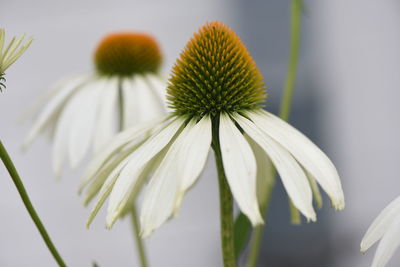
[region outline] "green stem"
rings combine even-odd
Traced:
[[[146,267],[148,266],[147,259],[145,251],[145,246],[144,246],[142,238],[140,236],[140,230],[138,218],[135,203],[132,203],[131,212],[131,220],[134,230],[135,240],[140,260],[141,264],[141,267]],[[122,86],[122,81],[120,78],[119,83],[118,93],[119,111],[119,129],[121,132],[124,128],[124,106]]]
[[[138,221],[137,213],[136,208],[134,203],[132,204],[131,213],[131,219],[134,230],[134,235],[137,248],[140,260],[141,266],[143,267],[147,267],[148,265],[144,246],[142,238],[140,236],[140,229]]]
[[[300,47],[301,33],[301,24],[302,0],[292,0],[291,3],[290,47],[288,67],[285,85],[279,113],[280,118],[286,121],[289,119],[290,112],[292,104],[293,95],[297,74]],[[257,263],[264,229],[264,227],[257,227],[253,233],[250,245],[249,256],[247,264],[247,267],[255,267]],[[268,205],[270,198],[272,186],[269,186],[268,191],[268,195],[264,203],[261,203],[260,208],[264,215],[266,214]],[[273,170],[271,176],[275,177],[277,171]],[[291,208],[292,214],[295,214],[293,210]]]
[[[9,155],[2,142],[0,140],[0,157],[13,181],[27,210],[32,219],[41,235],[44,241],[54,258],[60,267],[67,267],[57,250],[52,241],[39,217],[32,204],[24,186],[16,169]]]
[[[219,125],[218,121],[219,119],[218,117],[213,121],[212,136],[213,142],[213,147],[215,154],[215,159],[217,168],[219,185],[220,199],[220,215],[221,237],[221,241],[224,267],[236,267],[236,261],[234,243],[234,227],[233,204],[233,199],[232,194],[230,190],[224,170],[219,142],[219,135],[218,133]]]
[[[250,267],[256,266],[258,259],[260,251],[261,243],[263,235],[264,230],[264,226],[260,225],[262,226],[256,226],[254,229],[250,243],[250,248],[248,258],[247,266]],[[267,212],[268,205],[271,198],[273,185],[269,185],[266,191],[266,196],[265,200],[260,206],[260,210],[263,211],[263,214],[266,214]],[[275,177],[275,171],[274,168],[271,172],[271,177]]]
[[[301,28],[301,23],[302,1],[300,0],[292,0],[291,5],[291,29],[290,52],[288,66],[287,75],[284,90],[283,97],[281,103],[279,115],[282,120],[288,121],[292,104],[293,93],[295,85],[297,75],[299,54],[300,50]]]

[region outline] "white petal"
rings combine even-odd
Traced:
[[[190,129],[186,137],[182,142],[179,152],[175,161],[176,167],[179,171],[179,186],[180,184],[175,206],[175,213],[179,208],[183,197],[187,190],[193,185],[203,169],[210,149],[212,139],[211,120],[208,116],[204,116],[196,125],[195,120],[191,120],[185,129]]]
[[[176,119],[157,134],[153,136],[142,145],[129,157],[129,161],[123,170],[122,170],[110,196],[110,199],[107,211],[107,227],[110,228],[123,210],[127,203],[131,194],[135,189],[138,179],[146,164],[148,162],[166,146],[172,139],[184,122],[180,119]]]
[[[394,220],[400,213],[400,197],[398,197],[390,203],[376,218],[368,229],[362,240],[361,245],[361,252],[365,252],[367,250],[384,235],[387,230]]]
[[[17,39],[13,38],[6,49],[4,53],[3,60],[3,65],[4,69],[8,69],[7,68],[9,65],[6,63],[10,60],[9,59],[14,53],[16,49],[20,44],[25,37],[25,34],[21,34]],[[6,66],[7,64],[8,66]]]
[[[5,31],[4,29],[0,29],[0,69],[1,67],[1,63],[3,55],[2,55],[5,39]]]
[[[121,171],[126,165],[128,161],[128,157],[118,164],[118,165],[109,175],[105,180],[100,190],[99,195],[95,204],[91,211],[86,225],[89,227],[95,217],[107,198],[110,194]]]
[[[140,122],[141,122],[157,118],[165,115],[165,111],[163,106],[161,105],[162,103],[153,93],[151,88],[147,81],[143,77],[139,75],[135,77],[133,86],[135,91],[135,97],[138,99],[137,104],[139,108]]]
[[[112,158],[115,154],[119,152],[127,146],[131,147],[135,146],[144,140],[152,133],[156,133],[166,125],[170,122],[168,117],[161,118],[162,119],[141,124],[130,128],[116,135],[112,139],[91,161],[85,171],[83,177],[81,184],[79,188],[79,192],[81,193],[84,187],[93,179],[94,179],[104,164]]]
[[[84,84],[90,82],[92,79],[92,77],[88,75],[80,75],[82,76],[75,77],[67,81],[63,81],[60,85],[61,87],[56,86],[54,90],[55,92],[54,96],[50,99],[48,104],[44,106],[38,117],[35,121],[32,127],[24,141],[23,146],[25,148],[31,144],[31,143],[37,136],[46,126],[51,119],[57,116],[64,106],[64,105],[69,98],[76,90],[81,89]],[[37,107],[41,108],[40,104],[43,105],[46,103],[38,100],[38,104],[30,109],[29,110],[30,112],[34,111]],[[53,95],[50,93],[48,94],[51,96]]]
[[[148,74],[145,76],[147,80],[154,95],[159,102],[160,106],[165,110],[167,110],[166,102],[166,97],[167,79],[165,79],[159,75],[153,74]]]
[[[270,137],[264,133],[251,121],[239,115],[233,117],[243,129],[245,133],[249,135],[256,143],[262,147],[274,164],[281,178],[283,184],[294,205],[302,212],[304,216],[314,221],[317,219],[312,204],[312,192],[307,177],[300,166],[287,150],[281,146]]]
[[[67,148],[69,129],[70,124],[72,121],[73,109],[69,104],[63,111],[58,120],[55,128],[54,139],[54,143],[52,147],[53,161],[53,170],[55,174],[56,178],[58,178],[61,176],[63,164],[67,154]]]
[[[110,194],[113,187],[120,174],[132,157],[127,155],[131,154],[143,143],[141,143],[126,149],[118,154],[116,159],[106,163],[107,165],[99,174],[90,186],[88,191],[88,195],[85,201],[86,205],[90,201],[93,196],[89,194],[96,194],[99,186],[101,187],[97,201],[91,212],[91,213],[87,222],[87,226],[89,226],[105,201]],[[161,160],[165,155],[165,150],[168,149],[168,144],[165,148],[148,162],[144,166],[143,170],[135,182],[136,184],[129,197],[128,202],[134,201],[142,186],[154,169],[160,164]],[[128,209],[129,205],[125,205],[124,209],[121,212],[120,216],[124,216]],[[105,178],[100,176],[105,175]]]
[[[137,89],[132,78],[124,78],[121,83],[123,98],[123,120],[124,118],[123,127],[124,129],[137,124],[141,122],[140,115],[141,115],[140,110],[140,106],[139,102],[143,100],[138,98]]]
[[[9,42],[7,46],[5,48],[2,54],[1,63],[1,67],[0,71],[3,73],[4,72],[6,68],[3,67],[6,65],[4,65],[6,57],[9,56],[11,49],[15,43],[16,39],[15,35]]]
[[[102,90],[101,94],[99,98],[96,130],[94,134],[93,147],[94,145],[94,151],[97,152],[107,143],[116,132],[117,128],[116,127],[118,123],[118,100],[118,82],[119,82],[117,78],[114,78],[107,81]]]
[[[94,131],[95,127],[97,111],[98,111],[99,97],[101,92],[106,84],[106,80],[100,80],[89,85],[85,88],[77,93],[71,100],[70,103],[74,108],[74,112],[69,130],[68,143],[68,151],[71,168],[75,168],[81,161],[89,149]]]
[[[20,47],[18,51],[16,51],[17,46],[12,52],[13,53],[9,53],[9,57],[5,58],[4,58],[3,62],[3,66],[2,66],[4,70],[10,67],[23,53],[27,50],[31,43],[32,43],[33,39],[31,36],[25,43],[25,44]],[[25,37],[23,34],[21,40]],[[19,41],[17,47],[18,45],[19,47],[20,43]]]
[[[250,146],[228,115],[224,114],[220,114],[219,139],[222,156],[223,165],[228,182],[233,195],[240,209],[250,220],[253,226],[263,224],[263,220],[258,205],[256,189],[256,161]]]
[[[333,205],[337,209],[343,209],[345,205],[344,200],[344,196],[339,176],[335,167],[328,157],[314,144],[300,132],[290,125],[272,114],[265,111],[261,111],[257,113],[248,113],[250,119],[266,133],[273,138],[290,152],[300,163],[317,181],[330,197]]]
[[[257,171],[257,194],[259,205],[265,202],[268,192],[272,187],[274,183],[274,174],[273,169],[274,171],[273,165],[270,159],[263,149],[252,139],[246,134],[244,136],[251,147],[256,159]]]
[[[145,193],[143,203],[141,215],[140,219],[141,223],[141,234],[143,237],[147,237],[173,214],[179,186],[180,179],[182,174],[177,163],[181,160],[180,153],[183,148],[186,139],[193,127],[193,125],[189,123],[183,130],[172,144],[150,181]],[[185,163],[189,163],[186,160]]]
[[[376,252],[373,260],[372,267],[383,267],[387,264],[397,248],[399,247],[400,243],[400,216],[398,215],[387,229],[386,233],[383,236],[380,242]]]

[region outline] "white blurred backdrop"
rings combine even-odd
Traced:
[[[250,1],[207,0],[197,1],[171,0],[130,1],[126,0],[100,1],[2,0],[0,6],[0,27],[5,28],[8,36],[24,33],[35,36],[35,41],[26,53],[7,73],[7,88],[0,96],[0,137],[12,156],[35,206],[54,241],[69,266],[90,266],[94,259],[101,266],[139,266],[137,259],[129,220],[118,222],[111,231],[104,229],[104,212],[100,213],[90,230],[85,229],[85,222],[89,211],[82,206],[82,199],[76,194],[82,169],[67,172],[59,182],[55,180],[51,171],[51,152],[49,142],[43,137],[25,153],[21,153],[20,146],[30,124],[17,125],[18,118],[33,99],[50,87],[53,83],[67,75],[92,70],[92,53],[99,39],[110,31],[127,30],[147,31],[155,35],[162,46],[165,57],[163,72],[167,75],[175,59],[194,31],[207,21],[220,20],[236,30],[248,47],[264,74],[270,94],[267,107],[276,112],[280,98],[286,67],[288,49],[288,0]],[[369,267],[374,250],[363,256],[358,253],[360,240],[371,221],[386,204],[400,194],[398,168],[400,145],[399,105],[400,63],[400,5],[397,0],[379,1],[346,0],[328,1],[308,0],[306,4],[303,32],[303,43],[298,85],[293,112],[293,123],[319,144],[336,163],[341,174],[348,204],[344,212],[332,212],[327,201],[317,223],[294,227],[289,225],[284,193],[277,188],[278,197],[273,204],[280,219],[271,218],[263,251],[274,251],[267,257],[262,254],[259,266],[282,267],[296,266],[329,267]],[[151,266],[180,267],[221,266],[217,187],[213,165],[211,161],[200,181],[187,196],[179,217],[161,227],[147,242]],[[56,266],[29,217],[4,167],[0,166],[0,267],[39,266]],[[400,259],[400,251],[389,266],[395,267]],[[310,263],[306,258],[319,256],[324,259]]]

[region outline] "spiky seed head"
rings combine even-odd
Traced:
[[[151,72],[157,72],[162,62],[162,55],[158,44],[154,38],[148,34],[138,33],[115,33],[107,36],[101,41],[96,50],[94,56],[95,65],[99,73],[106,75],[111,75],[128,76],[136,73]]]
[[[265,87],[261,73],[254,62],[245,46],[237,35],[227,26],[219,22],[212,22],[206,24],[191,38],[173,67],[167,90],[167,96],[170,106],[178,115],[187,115],[191,117],[201,117],[207,114],[215,115],[221,112],[231,113],[260,108],[266,97]]]

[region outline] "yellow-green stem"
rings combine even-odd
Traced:
[[[212,140],[215,157],[215,160],[217,168],[219,185],[220,203],[220,215],[221,237],[221,244],[222,248],[223,260],[224,267],[236,267],[236,261],[234,243],[234,227],[233,204],[233,199],[227,179],[225,173],[223,165],[222,156],[220,148],[219,137],[218,128],[219,130],[218,116],[213,120],[212,133]]]
[[[131,217],[132,223],[134,230],[134,235],[140,261],[142,267],[147,267],[148,265],[147,259],[143,242],[142,238],[140,236],[140,227],[138,221],[137,213],[136,208],[134,203],[132,204],[131,213]]]
[[[302,0],[291,0],[291,13],[290,36],[290,50],[287,74],[284,90],[279,113],[280,118],[286,121],[289,119],[290,112],[292,104],[293,93],[297,75],[300,46],[301,32],[301,22]],[[247,267],[255,267],[257,263],[264,229],[264,227],[256,227],[253,232],[250,244],[249,256],[247,264]],[[260,204],[260,208],[265,216],[267,209],[271,193],[269,192],[265,202]],[[271,174],[273,176],[277,175],[275,169]],[[272,186],[268,189],[271,190]]]
[[[147,257],[146,256],[145,247],[143,243],[143,239],[140,236],[140,228],[135,203],[131,203],[131,211],[130,209],[131,216],[131,220],[133,228],[134,237],[137,248],[138,254],[140,259],[141,267],[147,267],[148,265]],[[122,131],[124,128],[124,103],[122,85],[122,81],[120,78],[119,83],[118,93],[119,111],[119,131]]]
[[[8,172],[14,183],[25,206],[31,218],[36,226],[46,245],[53,256],[59,267],[66,267],[66,265],[58,252],[44,226],[41,220],[33,206],[32,202],[31,202],[26,190],[14,165],[2,142],[0,140],[0,157]]]

